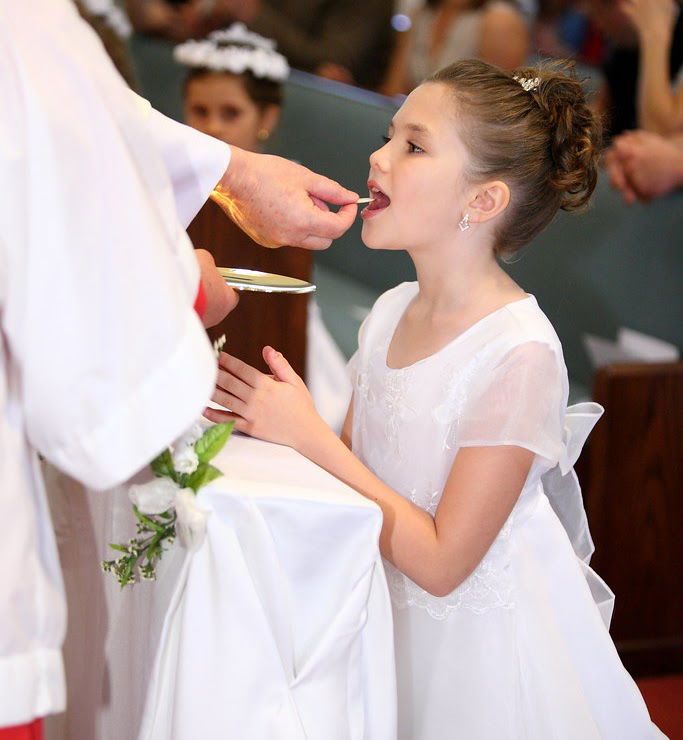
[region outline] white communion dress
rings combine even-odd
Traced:
[[[381,296],[360,330],[358,351],[349,364],[354,384],[353,450],[370,469],[395,490],[433,515],[457,451],[466,446],[517,445],[533,451],[536,455],[518,502],[486,555],[468,579],[444,598],[431,595],[385,562],[393,607],[397,670],[399,740],[641,740],[664,737],[651,721],[639,690],[622,665],[608,631],[614,595],[587,564],[593,549],[573,465],[602,408],[590,402],[567,409],[568,381],[559,339],[532,295],[490,313],[436,353],[400,370],[389,368],[386,361],[390,340],[406,307],[418,293],[418,283],[404,283]]]

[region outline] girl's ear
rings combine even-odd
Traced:
[[[510,196],[510,191],[508,185],[501,181],[492,181],[479,187],[469,203],[467,209],[470,216],[470,220],[474,223],[483,223],[493,218],[505,210],[509,204]]]

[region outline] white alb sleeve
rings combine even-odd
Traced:
[[[195,161],[189,142],[194,136],[170,135],[171,126],[151,127],[104,53],[98,38],[80,19],[70,2],[40,9],[58,16],[51,32],[32,23],[29,13],[0,12],[0,86],[3,102],[0,119],[0,309],[3,349],[8,360],[17,421],[32,445],[57,466],[92,488],[105,488],[121,482],[146,464],[200,415],[215,383],[215,359],[201,323],[192,308],[198,285],[198,269],[177,213],[174,192],[187,192],[195,207],[211,185],[200,185],[188,170]],[[200,159],[211,149],[222,159],[202,181],[218,179],[227,162],[228,148],[218,142],[202,148]],[[168,160],[175,139],[180,151],[178,167]],[[152,130],[164,129],[163,144],[156,143]]]
[[[188,226],[209,197],[211,192],[222,177],[230,163],[231,155],[230,147],[223,142],[167,117],[150,106],[148,122],[153,137],[167,169],[173,188],[178,216],[184,228]],[[149,105],[146,100],[140,99],[143,104]]]

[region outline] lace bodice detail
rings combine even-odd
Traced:
[[[493,609],[511,609],[514,605],[514,591],[512,582],[507,571],[508,558],[513,512],[491,547],[472,574],[451,593],[443,597],[437,597],[424,590],[392,565],[385,560],[385,569],[392,602],[397,609],[412,607],[423,609],[434,619],[442,620],[461,609],[466,609],[476,614],[482,614]]]
[[[527,367],[516,359],[509,360],[510,342],[498,340],[502,330],[517,326],[517,315],[510,317],[507,311],[487,317],[434,355],[401,369],[388,368],[386,359],[393,332],[402,312],[416,291],[414,284],[405,284],[381,297],[361,331],[359,352],[350,365],[354,382],[354,410],[353,449],[362,461],[392,488],[434,516],[455,456],[461,447],[473,444],[501,444],[509,443],[530,445],[537,440],[523,440],[527,427],[539,426],[534,420],[529,424],[525,410],[515,407],[520,388],[518,367]],[[480,614],[492,609],[509,609],[514,607],[514,592],[509,573],[510,547],[517,510],[516,506],[487,553],[469,577],[445,598],[432,596],[391,565],[385,564],[391,597],[396,608],[421,608],[435,619],[442,620],[463,609]],[[494,398],[490,409],[476,398],[488,398],[487,389],[502,365],[513,391],[501,400]],[[509,423],[491,417],[499,413],[498,406],[509,407],[518,418]],[[561,400],[559,390],[556,398],[538,400],[549,409]],[[488,431],[487,424],[507,435],[499,440]],[[545,319],[532,298],[525,302]],[[541,473],[532,468],[529,479],[537,481]],[[532,377],[528,383],[543,386],[542,379]],[[538,440],[538,451],[544,452],[544,440]],[[538,465],[548,467],[548,462],[539,457]],[[506,392],[497,382],[496,393]],[[555,376],[551,387],[561,385]],[[551,435],[560,436],[559,426]],[[548,352],[554,367],[553,352]]]

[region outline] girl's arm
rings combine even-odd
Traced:
[[[384,484],[365,466],[320,418],[304,384],[281,355],[270,348],[264,348],[264,358],[273,372],[272,378],[228,355],[222,353],[219,364],[218,388],[212,399],[231,409],[234,413],[206,409],[205,415],[212,421],[234,420],[236,429],[260,438],[290,446],[380,506],[384,515],[379,547],[383,556],[424,589],[437,596],[446,595],[468,577],[486,553],[512,510],[525,481],[534,456],[529,450],[512,446],[465,448],[458,452],[434,517]],[[344,432],[349,433],[351,416],[349,411]]]
[[[675,3],[671,0],[622,0],[623,10],[630,18],[638,32],[640,43],[640,64],[638,86],[638,116],[640,128],[664,135],[669,135],[683,129],[683,85],[676,91],[672,91],[669,73],[669,59],[675,18]]]
[[[350,451],[352,448],[352,437],[353,415],[353,395],[352,395],[347,412],[342,428],[340,438],[341,440]]]

